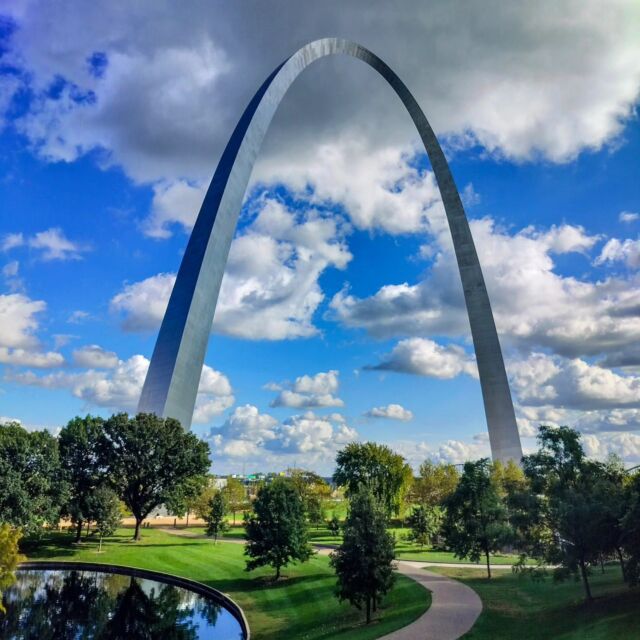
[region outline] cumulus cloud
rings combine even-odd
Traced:
[[[626,211],[622,211],[619,215],[619,221],[623,223],[629,223],[634,222],[640,218],[640,214],[635,212]]]
[[[25,242],[23,233],[10,233],[4,235],[0,241],[0,250],[5,251],[9,251],[15,248],[23,246]]]
[[[612,237],[604,246],[601,251],[594,264],[599,265],[610,263],[620,262],[632,269],[637,269],[640,265],[640,239],[633,240],[631,239],[626,239],[622,241]]]
[[[38,316],[46,310],[46,305],[44,301],[33,300],[24,294],[14,293],[0,296],[0,363],[18,366],[29,366],[39,368],[49,368],[59,366],[64,363],[64,357],[59,353],[52,351],[44,351],[40,342],[36,335],[39,325]]]
[[[409,421],[413,419],[413,413],[407,409],[398,404],[392,403],[385,406],[374,407],[364,414],[366,417],[375,418],[383,418],[404,421]]]
[[[103,407],[116,411],[120,410],[135,411],[150,361],[142,355],[135,355],[125,360],[118,360],[117,365],[107,369],[92,368],[81,372],[68,372],[63,370],[41,376],[31,372],[7,374],[5,378],[19,384],[49,389],[68,389],[75,397],[84,401],[87,406]],[[194,420],[206,422],[234,404],[231,386],[226,376],[204,365],[198,390]]]
[[[281,423],[269,414],[261,413],[254,405],[247,405],[236,408],[231,416],[219,427],[211,429],[209,436],[216,451],[230,457],[239,457],[252,459],[258,456],[272,456],[271,460],[278,459],[283,463],[282,455],[299,453],[305,455],[305,461],[320,460],[325,462],[331,458],[339,447],[357,438],[357,432],[346,425],[342,416],[336,415],[320,417],[311,412],[293,416]]]
[[[304,375],[297,378],[290,388],[283,388],[269,406],[276,407],[306,408],[319,407],[339,407],[344,405],[343,401],[335,395],[339,387],[339,371],[331,370],[327,372],[320,372],[312,376]]]
[[[73,359],[75,364],[80,367],[91,368],[113,368],[118,365],[119,361],[116,353],[104,350],[101,346],[93,344],[85,346],[73,351]]]
[[[463,373],[477,377],[477,369],[474,358],[468,355],[462,347],[452,344],[443,346],[431,340],[422,338],[410,338],[400,341],[382,360],[379,364],[367,367],[376,370],[386,370],[414,374],[442,379],[451,379]]]
[[[454,145],[480,144],[491,152],[522,160],[542,155],[554,161],[568,160],[584,149],[597,149],[617,137],[632,114],[640,83],[640,46],[634,30],[633,3],[620,0],[603,5],[595,0],[520,4],[506,11],[499,1],[464,8],[442,0],[427,5],[413,0],[399,10],[358,0],[345,5],[334,0],[317,5],[298,3],[278,13],[266,4],[253,6],[251,20],[247,20],[247,8],[238,4],[193,6],[189,12],[175,12],[171,6],[147,1],[123,11],[108,4],[88,4],[70,0],[54,7],[24,2],[9,10],[18,27],[11,35],[4,58],[18,72],[1,103],[9,105],[15,91],[27,87],[34,96],[18,126],[44,158],[68,161],[97,148],[102,151],[104,165],[119,163],[138,181],[207,177],[242,109],[268,73],[302,43],[326,34],[345,33],[369,46],[399,72],[430,116],[438,133],[448,135]],[[380,148],[392,140],[415,135],[388,87],[359,64],[341,61],[310,68],[285,102],[266,156],[290,155],[298,161],[306,148],[314,156],[316,139],[335,132],[340,136],[365,132]],[[103,53],[104,64],[99,68],[89,63],[97,50]],[[65,83],[58,92],[47,91],[54,80]],[[319,88],[332,82],[329,96]]]
[[[61,229],[57,228],[52,228],[45,231],[39,232],[29,239],[28,243],[31,248],[41,251],[41,256],[42,260],[47,261],[60,260],[60,261],[81,259],[81,254],[89,250],[89,246],[69,240]]]
[[[498,330],[504,345],[518,348],[525,352],[538,348],[548,349],[568,357],[593,355],[622,348],[640,339],[640,317],[634,310],[640,307],[640,290],[637,274],[594,281],[558,274],[553,254],[584,253],[597,242],[597,237],[588,235],[581,227],[565,225],[544,230],[530,227],[512,234],[500,228],[489,218],[471,221],[471,227],[486,281]],[[375,337],[416,336],[424,335],[469,338],[469,328],[456,261],[447,228],[441,224],[442,231],[436,235],[434,265],[419,282],[385,285],[369,297],[359,298],[345,288],[333,297],[331,307],[334,317],[348,327],[362,328]]]
[[[319,332],[313,323],[313,315],[325,297],[317,280],[329,268],[345,269],[352,256],[343,240],[342,222],[339,217],[326,217],[313,209],[295,213],[278,201],[270,198],[258,198],[257,212],[251,224],[232,243],[212,330],[217,333],[251,339],[277,340],[312,336]],[[163,273],[128,285],[111,300],[111,309],[123,315],[123,329],[131,331],[153,330],[158,327],[164,314],[176,275]]]

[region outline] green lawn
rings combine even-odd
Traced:
[[[283,572],[286,578],[273,585],[268,582],[272,569],[260,569],[250,573],[244,571],[243,546],[224,542],[214,545],[210,540],[183,538],[152,529],[143,529],[143,540],[137,543],[131,542],[131,529],[124,529],[105,541],[102,554],[98,554],[95,540],[74,547],[69,534],[53,534],[36,546],[25,549],[28,560],[77,560],[110,563],[161,571],[190,578],[212,586],[228,594],[245,610],[254,639],[304,638],[310,640],[371,640],[408,624],[424,612],[430,604],[430,594],[412,580],[399,575],[395,588],[385,601],[378,620],[368,626],[362,624],[362,613],[344,603],[340,605],[334,595],[335,577],[326,557],[316,556],[306,563],[287,567]]]
[[[427,546],[423,549],[411,542],[403,539],[410,529],[404,528],[389,528],[396,536],[396,554],[399,559],[403,559],[428,562],[463,563],[470,563],[469,559],[457,559],[452,552],[433,550]],[[317,528],[313,527],[309,529],[309,537],[312,543],[331,546],[338,546],[341,542],[341,536],[332,536],[326,527]],[[493,554],[491,560],[493,564],[502,565],[512,564],[517,561],[518,556],[503,554]],[[236,539],[244,539],[244,528],[241,526],[232,527],[225,533],[225,537]],[[203,535],[205,531],[204,527],[189,527],[188,531],[194,534]],[[484,567],[484,560],[478,565]]]
[[[573,580],[562,583],[554,583],[551,576],[542,582],[533,582],[528,576],[516,575],[506,571],[495,574],[491,580],[486,580],[486,574],[475,569],[437,568],[437,572],[465,582],[479,594],[483,602],[483,611],[473,629],[463,637],[470,640],[508,639],[529,640],[627,640],[640,638],[640,589],[631,589],[622,582],[619,567],[607,566],[605,574],[596,569],[592,575],[594,602],[585,604],[582,584]]]

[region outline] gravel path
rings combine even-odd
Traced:
[[[431,593],[432,599],[431,606],[420,618],[403,628],[384,636],[381,640],[455,640],[471,629],[482,610],[482,603],[478,595],[469,587],[453,579],[426,570],[424,569],[432,566],[482,568],[482,566],[472,564],[430,563],[399,560],[397,564],[397,572],[416,581]],[[197,538],[207,538],[205,536],[178,529],[164,528],[164,532],[174,535]],[[330,555],[332,547],[314,545],[317,552],[322,555]],[[222,541],[237,544],[244,544],[244,540],[223,537]],[[510,566],[500,565],[491,568],[510,569]]]

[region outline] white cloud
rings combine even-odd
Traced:
[[[80,324],[86,320],[90,318],[90,314],[83,310],[75,310],[68,316],[67,322],[71,324]]]
[[[622,211],[619,215],[619,221],[623,223],[629,223],[634,222],[640,218],[640,214],[635,212],[626,211]]]
[[[594,264],[599,265],[607,263],[621,262],[631,269],[636,269],[640,267],[640,239],[634,240],[630,239],[620,240],[613,238],[608,241],[602,249],[600,254],[596,259]]]
[[[3,266],[1,273],[7,286],[10,291],[15,292],[24,289],[24,283],[19,274],[19,270],[20,266],[18,261],[14,260],[9,262]]]
[[[400,341],[382,360],[379,364],[366,368],[378,370],[387,370],[414,374],[442,379],[451,379],[463,373],[477,377],[477,369],[474,358],[468,355],[462,347],[453,344],[442,346],[431,340],[422,338],[410,338]]]
[[[73,355],[74,362],[78,367],[93,368],[113,368],[118,365],[119,361],[116,353],[104,350],[101,346],[93,344],[85,346],[78,349],[74,350]]]
[[[49,389],[69,389],[75,397],[81,399],[89,406],[97,406],[115,410],[135,411],[150,361],[142,355],[135,355],[125,360],[119,360],[116,366],[109,369],[99,369],[93,368],[82,372],[74,373],[59,371],[39,377],[32,372],[16,373],[5,376],[8,380],[21,384]],[[233,404],[234,400],[231,387],[226,376],[204,365],[200,381],[194,416],[194,422],[202,421],[207,422]]]
[[[205,193],[205,187],[200,183],[194,184],[184,180],[178,180],[173,182],[165,181],[155,184],[153,188],[154,193],[151,213],[142,227],[146,235],[157,238],[168,238],[171,234],[171,225],[178,224],[188,231],[192,228],[202,203]]]
[[[413,413],[407,409],[398,404],[392,403],[385,406],[374,407],[365,413],[364,415],[371,418],[384,418],[405,421],[409,421],[413,419]]]
[[[640,283],[637,276],[612,277],[594,282],[556,273],[553,254],[588,251],[598,237],[589,235],[580,227],[565,225],[544,230],[529,227],[512,235],[497,227],[491,219],[471,220],[471,226],[490,297],[498,331],[504,346],[513,346],[526,351],[537,348],[549,349],[569,357],[591,355],[622,348],[640,340],[640,317],[634,310],[640,307]],[[458,271],[448,230],[443,226],[436,236],[435,256],[431,270],[416,284],[403,283],[382,286],[373,296],[358,298],[345,289],[332,298],[331,305],[335,318],[348,327],[362,328],[375,337],[418,336],[424,335],[469,338],[469,328]]]
[[[52,368],[60,366],[64,363],[64,357],[59,353],[51,351],[47,352],[26,350],[24,349],[10,349],[6,347],[0,347],[0,363],[17,366],[25,366],[39,368]]]
[[[28,240],[29,246],[42,252],[41,256],[44,261],[63,260],[77,260],[81,259],[81,253],[88,251],[89,247],[85,245],[69,240],[61,229],[57,228],[50,228],[48,230],[36,233],[33,237]]]
[[[339,407],[344,405],[343,401],[335,395],[339,387],[339,371],[331,370],[327,372],[319,372],[313,376],[305,375],[298,377],[289,388],[283,388],[269,406],[276,407],[306,408],[319,407]]]
[[[245,338],[277,340],[312,336],[318,332],[313,323],[313,315],[325,297],[317,280],[325,270],[331,267],[343,269],[352,257],[343,241],[342,221],[338,218],[325,217],[313,210],[295,214],[278,201],[263,198],[258,200],[258,212],[252,223],[232,244],[213,324],[213,332]],[[154,330],[161,323],[176,275],[164,273],[128,285],[111,300],[111,309],[124,315],[123,328],[130,331]]]
[[[3,236],[0,242],[0,250],[5,251],[9,251],[13,249],[25,245],[24,237],[22,233],[10,233]]]

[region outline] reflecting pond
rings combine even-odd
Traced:
[[[97,571],[75,570],[28,570],[17,570],[15,583],[5,591],[3,599],[6,610],[4,615],[0,613],[0,638],[34,640],[133,640],[137,639],[186,640],[240,640],[245,636],[237,619],[221,604],[186,589],[152,580]]]

